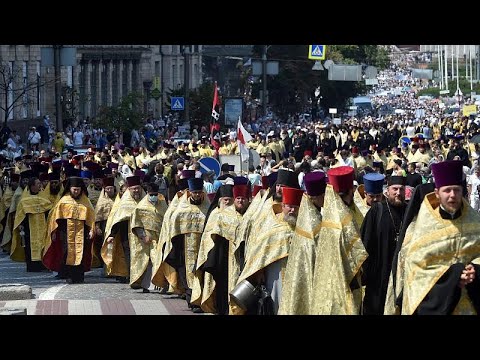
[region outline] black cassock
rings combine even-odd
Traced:
[[[362,285],[366,285],[365,295],[363,303],[363,315],[383,315],[388,284],[394,255],[397,243],[397,239],[401,226],[405,209],[405,205],[397,207],[384,203],[374,203],[366,215],[361,228],[361,235],[362,241],[369,256],[363,264]]]

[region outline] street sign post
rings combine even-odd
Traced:
[[[325,55],[326,45],[309,45],[309,49],[308,58],[312,60],[323,60],[325,59]]]
[[[184,110],[185,106],[184,108],[185,103],[184,101],[184,97],[172,97],[171,100],[171,110],[177,110],[175,111]]]
[[[215,173],[217,178],[220,174],[221,167],[219,161],[214,158],[210,157],[206,157],[198,160],[200,164],[200,170],[203,174],[213,170]]]

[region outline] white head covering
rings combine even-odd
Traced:
[[[129,166],[125,164],[125,165],[122,166],[121,170],[121,174],[124,180],[126,180],[127,177],[132,176],[134,175]]]

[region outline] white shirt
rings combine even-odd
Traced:
[[[8,138],[7,142],[7,146],[10,150],[15,151],[16,151],[17,147],[17,145],[13,139],[12,138]]]
[[[38,144],[40,142],[41,138],[40,134],[36,131],[34,133],[32,132],[29,133],[28,139],[31,144]]]
[[[468,181],[468,185],[471,185],[471,196],[478,197],[480,195],[478,191],[477,186],[480,185],[480,180],[477,176],[476,174],[472,174],[471,176],[470,174]]]
[[[83,138],[84,134],[80,131],[76,132],[73,135],[74,144],[77,146],[78,145],[82,145],[83,143]]]

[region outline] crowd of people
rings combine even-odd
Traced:
[[[66,134],[53,131],[46,147],[36,146],[36,129],[31,130],[27,152],[10,159],[4,154],[0,158],[3,171],[0,207],[0,245],[12,260],[26,262],[26,271],[54,271],[57,277],[72,284],[85,282],[84,274],[92,268],[103,267],[104,275],[148,293],[153,286],[183,297],[192,311],[224,315],[257,314],[366,314],[475,314],[480,310],[480,284],[475,275],[480,263],[479,221],[480,199],[480,149],[474,137],[480,133],[480,118],[447,112],[444,103],[433,99],[420,102],[414,92],[425,85],[410,76],[408,58],[402,57],[378,77],[382,79],[372,94],[374,104],[403,110],[386,115],[343,118],[340,122],[328,118],[312,121],[298,117],[284,122],[268,117],[245,125],[253,138],[246,146],[259,154],[260,163],[250,165],[246,173],[227,163],[221,164],[221,174],[201,170],[200,158],[239,154],[236,130],[229,130],[214,143],[206,127],[193,127],[189,141],[175,142],[176,128],[163,121],[148,121],[141,130],[133,130],[128,139],[91,128],[88,121],[66,129]],[[385,88],[413,89],[385,97]],[[85,154],[78,154],[71,145],[90,146]],[[9,146],[18,142],[12,131]]]

